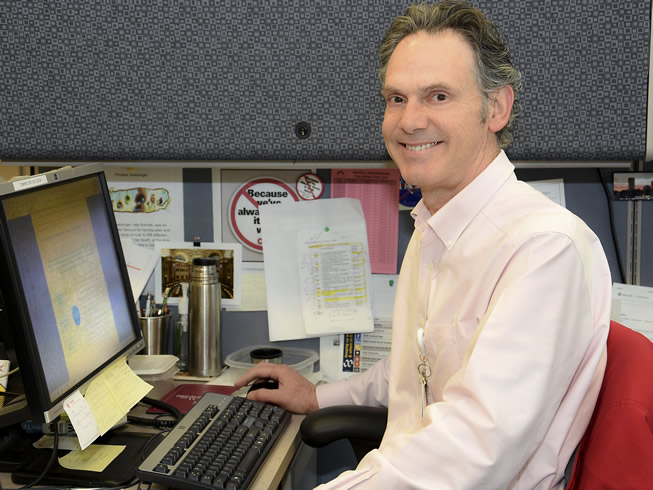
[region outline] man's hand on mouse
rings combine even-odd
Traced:
[[[247,399],[275,404],[295,413],[308,414],[318,409],[315,385],[288,365],[268,363],[259,363],[246,372],[241,378],[234,383],[235,388],[239,389],[258,379],[270,379],[278,381],[278,389],[259,389],[248,393]]]

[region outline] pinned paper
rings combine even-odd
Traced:
[[[264,252],[264,263],[268,310],[269,337],[271,341],[289,340],[347,332],[368,332],[373,330],[370,295],[371,272],[365,218],[360,201],[356,199],[341,198],[296,202],[260,206]]]
[[[303,230],[298,233],[298,240],[300,287],[303,308],[304,328],[307,335],[314,336],[355,331],[363,325],[369,325],[372,321],[369,263],[365,242],[359,235],[333,232],[329,228],[322,230]]]
[[[93,414],[91,408],[79,390],[77,390],[65,400],[63,406],[74,428],[78,438],[81,449],[83,450],[91,444],[100,434],[97,421]]]
[[[399,206],[397,201],[400,185],[400,171],[396,168],[376,169],[331,169],[331,198],[354,198],[360,200],[364,213],[367,226],[367,233],[369,238],[371,267],[372,273],[379,274],[395,274],[397,266]]]
[[[373,274],[372,279],[372,308],[374,319],[374,331],[369,333],[344,334],[320,337],[320,368],[325,379],[331,381],[346,378],[354,374],[363,372],[377,362],[390,354],[392,338],[392,321],[396,289],[397,275],[383,275]]]
[[[121,244],[123,251],[129,276],[134,301],[138,302],[140,297],[154,270],[160,257],[154,251],[149,248],[138,245],[131,240],[125,239],[121,239]]]
[[[620,323],[642,334],[653,341],[653,287],[641,286],[613,283],[612,300],[611,319]]]
[[[92,445],[85,450],[78,450],[69,452],[68,454],[58,459],[60,465],[65,468],[73,470],[81,470],[86,471],[101,472],[125,449],[125,445]]]

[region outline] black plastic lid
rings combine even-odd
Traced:
[[[204,266],[208,266],[217,265],[217,258],[211,257],[197,257],[193,259],[193,265]]]

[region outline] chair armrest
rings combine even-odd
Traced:
[[[359,439],[379,443],[383,436],[387,423],[387,407],[376,407],[348,405],[346,406],[333,406],[320,409],[307,416],[303,421],[300,427],[300,436],[305,443],[312,447],[323,447],[334,441],[342,439]]]

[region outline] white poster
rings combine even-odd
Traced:
[[[653,287],[648,287],[615,283],[613,289],[611,319],[620,323],[644,335],[648,338],[653,341]]]
[[[349,332],[368,332],[373,330],[370,294],[371,274],[365,220],[360,202],[356,199],[340,198],[276,204],[261,206],[262,238],[265,259],[264,264],[268,309],[269,336],[271,341],[288,340]]]
[[[155,241],[183,241],[184,235],[182,168],[151,168],[107,167],[105,171],[115,216],[120,235],[123,240],[131,239],[135,244],[154,249]]]

